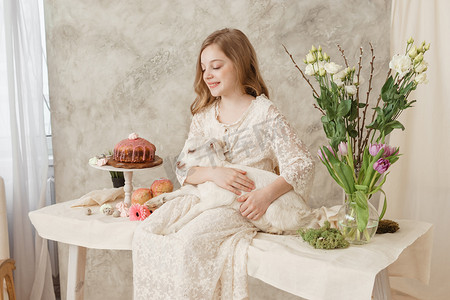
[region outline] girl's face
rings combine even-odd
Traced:
[[[237,94],[242,94],[240,84],[238,81],[236,70],[232,62],[222,51],[216,44],[211,44],[204,49],[201,54],[201,66],[203,73],[203,78],[213,97],[228,97]]]

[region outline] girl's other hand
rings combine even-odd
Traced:
[[[245,175],[247,172],[239,169],[223,167],[217,167],[213,169],[211,178],[213,182],[219,186],[236,194],[239,195],[241,194],[241,190],[244,191],[249,192],[255,188],[254,182]]]
[[[264,215],[267,209],[272,202],[272,200],[269,193],[266,192],[262,189],[258,189],[241,196],[237,198],[237,201],[243,202],[240,207],[240,211],[243,216],[249,219],[253,220],[257,220]]]

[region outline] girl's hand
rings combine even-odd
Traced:
[[[269,194],[263,189],[258,189],[237,198],[237,201],[243,202],[240,207],[240,211],[243,216],[249,219],[253,220],[257,220],[264,215],[267,209],[273,201]]]
[[[254,182],[245,175],[246,171],[238,169],[223,167],[214,168],[211,176],[211,180],[217,185],[238,195],[242,195],[240,190],[244,191],[249,192],[255,188]]]

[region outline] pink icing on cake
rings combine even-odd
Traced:
[[[150,162],[154,161],[156,148],[153,144],[146,140],[142,138],[136,138],[134,139],[125,139],[119,142],[114,148],[113,154],[113,158],[115,161],[129,163],[137,163]]]

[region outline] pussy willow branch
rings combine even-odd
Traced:
[[[292,56],[284,45],[283,43],[282,45],[285,50],[285,51],[289,56],[295,67],[299,70],[303,77],[305,79],[312,89],[314,94],[317,96],[315,97],[319,97],[319,94],[318,94],[309,80],[305,75],[301,69],[300,69],[295,61]],[[323,114],[323,111],[322,112]]]
[[[366,137],[365,137],[363,142],[362,149],[363,149],[367,146],[369,137],[373,129],[372,128],[368,128],[370,129],[366,132]],[[377,100],[377,102],[375,107],[378,107],[381,100],[381,92]],[[371,122],[372,124],[374,120],[376,115],[376,111],[374,109],[374,111],[372,115]],[[391,71],[390,69],[387,74],[387,76],[385,82],[389,78]]]
[[[372,57],[370,63],[370,73],[369,78],[368,89],[366,93],[366,96],[365,107],[363,111],[362,124],[360,128],[359,126],[358,134],[360,134],[359,138],[358,139],[358,151],[359,149],[358,156],[358,160],[362,160],[362,154],[364,147],[361,147],[363,143],[362,142],[363,134],[365,123],[366,117],[366,113],[369,106],[370,93],[372,89],[372,83],[374,68],[374,61],[375,59],[373,47],[371,43],[369,43]]]
[[[338,43],[337,46],[339,50],[340,51],[345,63],[346,67],[349,67],[348,64],[346,57],[344,53],[344,51],[340,46]]]
[[[357,106],[357,118],[358,138],[358,152],[355,157],[359,157],[359,151],[360,153],[359,144],[360,146],[359,137],[360,133],[359,132],[360,125],[359,106],[359,100],[360,80],[360,74],[362,67],[362,63],[363,49],[364,48],[360,47],[360,53],[358,65],[357,80],[358,85],[357,86],[356,100]],[[354,138],[353,141],[352,149],[355,149],[356,145],[356,141]]]

